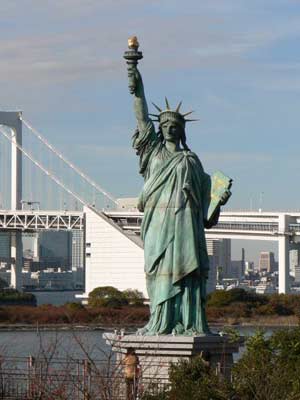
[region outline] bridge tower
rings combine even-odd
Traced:
[[[20,118],[21,114],[21,111],[0,111],[0,125],[5,125],[10,129],[12,138],[11,157],[11,210],[17,210],[21,209],[22,191],[22,154],[18,147],[18,145],[22,146],[22,122]],[[11,257],[13,260],[11,267],[11,286],[19,290],[22,288],[22,259],[23,255],[22,242],[22,232],[11,232]]]
[[[289,264],[290,237],[289,236],[289,214],[279,214],[278,233],[278,259],[279,285],[278,292],[285,294],[289,292],[290,285],[289,278],[290,271]]]

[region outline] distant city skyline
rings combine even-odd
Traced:
[[[231,248],[232,260],[240,260],[242,255],[242,248],[246,249],[245,250],[245,261],[253,261],[256,267],[258,267],[259,258],[260,252],[264,251],[268,252],[269,251],[273,252],[275,256],[275,260],[278,261],[278,244],[275,242],[264,241],[250,240],[231,240],[232,247]]]

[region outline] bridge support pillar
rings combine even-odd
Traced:
[[[22,268],[23,260],[22,237],[22,233],[20,232],[12,232],[11,235],[11,256],[14,260],[13,264],[11,266],[11,286],[19,291],[22,290],[23,283],[22,280]]]
[[[290,247],[289,240],[289,236],[287,235],[288,227],[288,215],[284,214],[279,216],[279,228],[278,251],[278,270],[279,274],[278,276],[279,280],[278,287],[278,293],[288,293],[290,288],[289,275],[289,251]]]

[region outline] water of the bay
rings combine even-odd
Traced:
[[[36,356],[42,351],[47,354],[54,353],[54,357],[65,358],[66,356],[78,359],[85,358],[88,356],[95,360],[105,359],[110,352],[110,346],[106,344],[103,338],[103,331],[99,330],[75,330],[68,330],[46,331],[43,330],[31,331],[10,330],[12,331],[0,331],[0,356],[5,357],[21,357]],[[238,327],[236,328],[242,336],[248,337],[252,335],[257,331],[257,327],[248,327]],[[266,335],[270,335],[276,330],[285,328],[283,327],[265,328]],[[214,331],[221,330],[215,327]],[[243,352],[241,348],[240,355]]]
[[[50,290],[46,291],[46,290],[38,290],[30,292],[35,296],[37,301],[37,305],[50,304],[57,306],[63,305],[64,304],[68,302],[81,302],[81,298],[76,298],[76,295],[80,295],[84,293],[83,292],[79,290],[75,291],[71,290],[62,290],[58,291]]]
[[[42,353],[49,355],[53,353],[55,358],[60,358],[71,357],[75,359],[87,358],[87,355],[95,360],[106,358],[110,350],[102,336],[104,331],[84,330],[77,331],[75,330],[68,330],[46,331],[42,330],[36,331],[19,331],[4,331],[0,332],[0,354],[4,357],[19,357],[36,356]]]

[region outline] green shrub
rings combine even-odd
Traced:
[[[262,332],[258,332],[247,341],[247,346],[246,351],[241,358],[233,368],[233,385],[238,397],[244,400],[250,400],[254,399],[265,400],[273,399],[280,400],[300,400],[300,327],[292,329],[286,329],[276,332],[268,339]]]
[[[145,400],[168,400],[170,399],[167,390],[163,390],[158,393],[152,393],[151,389],[150,389],[145,393],[143,394],[142,399]]]
[[[189,360],[183,360],[176,364],[172,364],[169,371],[170,387],[157,394],[151,394],[151,390],[144,398],[148,400],[227,400],[232,398],[232,388],[229,382],[225,380],[220,376],[215,373],[199,355]]]
[[[68,302],[70,303],[66,303],[65,306],[68,310],[76,312],[77,311],[85,310],[85,308],[81,303],[73,302]]]
[[[184,360],[177,364],[170,367],[170,378],[171,388],[169,394],[169,399],[172,400],[178,399],[183,400],[208,400],[212,399],[219,400],[227,400],[230,398],[232,390],[229,383],[221,377],[216,375],[215,371],[212,370],[202,358],[199,356],[188,360]]]
[[[145,298],[144,297],[143,293],[139,291],[136,289],[126,289],[123,293],[125,296],[129,304],[135,306],[143,306]]]
[[[26,293],[18,292],[17,290],[13,289],[3,289],[1,290],[0,291],[0,305],[29,305],[36,306],[36,297],[31,293]]]
[[[298,295],[275,294],[274,294],[270,296],[269,301],[270,306],[274,309],[274,314],[281,315],[291,315],[296,314],[300,307],[300,296]]]
[[[268,299],[267,296],[257,294],[253,292],[248,291],[239,288],[235,288],[227,291],[225,290],[218,290],[208,295],[208,300],[207,302],[208,306],[222,307],[227,306],[233,303],[238,302],[242,303],[246,302],[254,306],[267,303]]]
[[[123,306],[128,305],[128,301],[126,297],[122,292],[115,288],[110,286],[103,287],[98,287],[93,290],[89,295],[88,302],[89,306],[96,307],[107,307],[118,308]]]
[[[147,393],[143,399],[148,400],[251,400],[300,400],[300,327],[289,329],[283,329],[273,333],[271,337],[266,337],[263,331],[259,331],[247,340],[245,352],[232,369],[232,379],[231,383],[218,376],[199,356],[187,361],[182,361],[170,367],[170,388],[163,390],[159,393]]]

